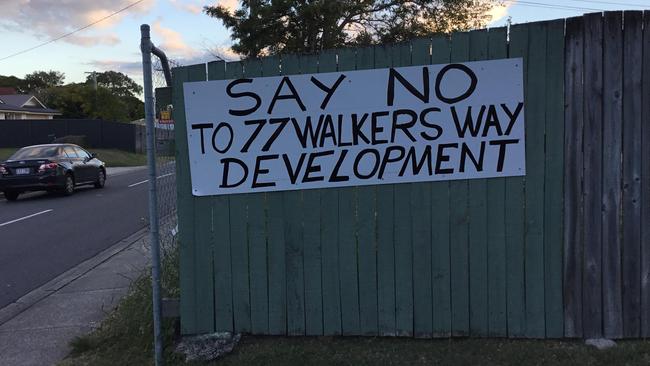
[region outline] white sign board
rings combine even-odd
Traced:
[[[525,158],[522,59],[503,59],[459,64],[419,66],[383,69],[184,83],[185,107],[192,190],[196,196],[380,184],[516,176],[525,175]]]

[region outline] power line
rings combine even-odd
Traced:
[[[84,26],[45,42],[21,51],[11,54],[0,59],[2,61],[23,54],[52,43],[86,29],[91,27],[124,11],[140,3],[145,0],[138,0],[121,9],[118,10],[94,22],[88,24]],[[513,5],[517,5],[542,8],[577,11],[606,11],[605,9],[552,4],[548,4],[530,1],[516,0],[503,0]],[[616,3],[607,1],[589,0],[570,0],[568,1],[591,3],[597,4],[631,6],[644,8],[648,8],[648,6],[639,4],[627,3]]]
[[[138,0],[125,7],[114,12],[94,22],[88,24],[84,26],[50,40],[45,42],[29,48],[4,57],[0,59],[2,61],[28,52],[52,43],[76,33],[82,31],[116,15],[140,3],[145,0]]]
[[[512,5],[516,5],[534,7],[540,8],[557,9],[561,10],[582,11],[592,11],[601,12],[606,10],[598,8],[579,7],[563,5],[553,4],[548,4],[536,2],[529,1],[515,0],[502,0]]]
[[[531,1],[515,0],[504,0],[509,2],[513,5],[518,5],[535,7],[542,8],[550,8],[566,10],[579,11],[604,11],[603,9],[597,8],[580,7],[574,6],[555,4],[551,4],[535,2]]]
[[[588,11],[603,12],[608,10],[606,9],[589,7],[581,6],[576,6],[557,4],[542,3],[533,1],[517,0],[502,0],[512,5],[518,5],[532,7],[554,9],[574,11]],[[650,7],[645,5],[629,3],[617,3],[609,1],[587,0],[568,0],[570,1],[588,3],[608,5],[630,6],[646,8]]]
[[[589,0],[568,0],[570,1],[587,3],[602,4],[606,5],[627,6],[640,7],[645,9],[646,8],[650,8],[650,4],[642,5],[643,4],[625,3],[613,2],[609,1]]]

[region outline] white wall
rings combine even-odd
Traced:
[[[14,113],[14,115],[11,119],[21,120],[42,119],[53,119],[52,115],[39,114],[23,113]],[[9,119],[9,117],[8,113],[2,112],[0,112],[0,120],[5,120]]]
[[[29,120],[34,119],[52,119],[52,116],[50,115],[38,114],[34,114],[24,113],[26,114],[22,114],[21,119],[25,119]]]

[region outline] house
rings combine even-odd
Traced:
[[[56,115],[60,115],[60,112],[56,110],[48,108],[33,95],[25,94],[0,94],[0,120],[33,119],[51,119]]]

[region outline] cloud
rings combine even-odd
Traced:
[[[161,20],[157,19],[153,24],[152,28],[156,38],[154,39],[163,39],[159,46],[164,52],[181,57],[194,57],[198,52],[187,44],[180,33],[170,28],[167,28],[161,25]]]
[[[241,59],[241,55],[238,54],[233,51],[231,47],[223,47],[222,46],[221,51],[223,54],[225,59],[230,61],[231,60],[239,60]]]
[[[115,34],[111,34],[90,36],[86,36],[77,34],[74,34],[66,38],[68,38],[66,42],[85,47],[91,47],[101,45],[113,46],[120,43],[120,38]]]
[[[100,71],[118,71],[124,73],[128,75],[142,75],[142,65],[141,61],[133,61],[111,60],[95,60],[85,63],[88,65],[90,65]]]
[[[98,21],[116,11],[133,4],[135,0],[86,0],[82,1],[60,0],[15,0],[8,1],[2,0],[2,16],[0,20],[0,29],[29,33],[43,40],[48,40],[62,35]],[[115,34],[105,34],[106,30],[121,22],[125,17],[147,13],[153,9],[156,0],[145,0],[140,3],[122,12],[100,22],[89,29],[71,36],[63,38],[62,41],[86,47],[91,47],[99,44],[108,45],[116,44],[119,40]]]
[[[231,61],[240,60],[241,56],[233,51],[231,47],[227,46],[214,46],[206,52],[213,56],[217,56],[222,59],[227,61]]]
[[[198,15],[202,12],[202,5],[200,5],[204,2],[200,2],[188,3],[176,0],[169,0],[170,3],[176,8],[183,11]]]
[[[93,27],[101,29],[105,29],[110,28],[119,23],[123,19],[124,15],[121,13],[110,17],[106,19],[103,19],[111,15],[114,11],[107,9],[95,9],[83,14],[83,19],[86,24],[96,23]]]
[[[498,4],[491,9],[488,13],[491,17],[490,24],[493,25],[498,21],[502,19],[508,15],[509,8],[517,2],[515,1],[508,1],[510,2],[499,4]]]
[[[180,33],[172,29],[163,26],[160,18],[151,25],[155,38],[163,41],[156,45],[165,52],[168,57],[179,65],[188,65],[208,62],[219,59],[229,60],[239,60],[241,57],[233,52],[230,46],[224,45],[209,44],[205,41],[198,49],[187,44]]]
[[[203,53],[211,56],[215,59],[222,59],[228,61],[240,60],[241,56],[237,54],[232,50],[231,46],[228,42],[216,43],[211,39],[204,37],[201,43],[201,49]]]
[[[110,60],[101,59],[84,63],[90,66],[92,70],[101,71],[117,71],[122,72],[141,84],[143,83],[142,68],[142,64],[140,60],[135,61],[117,60]],[[215,50],[198,52],[191,57],[170,58],[170,67],[190,65],[205,63],[219,59],[214,55],[230,60],[239,59],[238,55],[230,59],[228,52],[225,46],[222,53]],[[153,64],[153,77],[154,87],[159,87],[164,86],[164,77],[157,58],[155,56],[152,58]]]
[[[235,11],[239,4],[239,0],[220,0],[216,2],[216,5],[220,5],[225,7],[226,8],[231,12]]]
[[[234,53],[228,45],[224,44],[204,44],[196,48],[189,45],[178,31],[164,26],[162,18],[159,18],[152,23],[153,40],[159,40],[160,43],[156,42],[156,46],[165,52],[170,62],[172,67],[204,63],[220,59],[233,60],[238,60],[240,57]],[[122,60],[116,59],[99,59],[90,61],[85,64],[99,71],[105,71],[112,70],[122,72],[140,83],[142,80],[142,66],[139,52],[136,56],[135,52],[132,59],[131,57]],[[154,69],[158,63],[157,59],[153,56]],[[160,82],[164,82],[162,78],[154,76],[154,79]],[[161,76],[160,71],[156,71],[158,76]]]
[[[199,0],[168,0],[172,5],[178,9],[197,15],[202,13],[205,1]],[[228,9],[231,13],[235,11],[239,5],[239,0],[216,0],[218,1],[213,1],[212,6],[221,5]]]
[[[83,63],[90,66],[92,70],[100,72],[109,71],[117,71],[127,75],[137,83],[142,86],[143,84],[142,64],[140,60],[136,61],[112,60],[95,60]],[[163,83],[164,78],[161,73],[160,77],[154,76],[154,87],[158,87],[167,86]]]
[[[184,4],[184,9],[194,14],[200,14],[202,11],[202,7],[198,5],[192,4],[186,4],[185,6]]]

